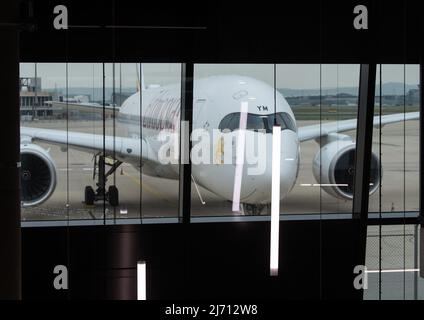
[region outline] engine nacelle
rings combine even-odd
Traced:
[[[21,145],[21,202],[23,207],[34,206],[42,203],[45,201],[51,196],[55,189],[57,180],[56,170],[54,162],[48,152],[39,146],[32,144],[27,144],[25,143]]]
[[[354,141],[345,139],[332,141],[324,145],[321,149],[315,156],[313,163],[313,173],[316,180],[327,193],[336,197],[347,200],[353,200],[353,190],[355,167],[355,151],[356,145]],[[371,161],[370,180],[370,194],[372,194],[378,189],[381,179],[381,174],[379,168],[379,161],[377,156],[372,153]]]

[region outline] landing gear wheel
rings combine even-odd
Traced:
[[[246,215],[257,215],[258,213],[257,206],[252,204],[244,204],[244,210]]]
[[[267,210],[263,210],[268,208],[267,205],[259,204],[243,204],[243,207],[245,215],[249,215],[253,216],[260,215],[264,213],[265,213],[265,215]]]
[[[93,205],[95,200],[95,193],[92,187],[90,186],[86,186],[85,189],[85,204],[88,205]]]
[[[108,200],[110,205],[114,207],[118,206],[119,204],[119,194],[118,190],[116,186],[109,186],[108,191]]]
[[[118,189],[114,186],[110,186],[106,193],[106,188],[107,178],[115,172],[116,170],[122,163],[121,161],[112,159],[113,158],[107,158],[99,153],[93,156],[94,160],[93,180],[97,180],[96,184],[97,188],[94,192],[93,187],[87,186],[85,189],[85,203],[88,205],[93,205],[97,201],[108,201],[111,206],[115,207],[119,205],[119,196]],[[106,173],[106,166],[111,167]]]

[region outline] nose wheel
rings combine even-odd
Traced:
[[[261,215],[266,214],[270,212],[270,205],[266,204],[249,204],[243,203],[245,204],[242,204],[243,213],[246,215],[252,215],[250,216]]]
[[[117,187],[113,185],[109,186],[106,191],[106,186],[107,178],[116,171],[122,162],[118,160],[113,160],[110,162],[106,162],[105,156],[99,155],[94,155],[94,165],[93,180],[96,180],[97,175],[97,180],[96,184],[97,188],[95,191],[91,186],[85,186],[84,199],[86,205],[94,205],[95,202],[101,200],[107,201],[113,208],[119,205],[119,192]],[[106,173],[106,165],[110,166],[110,168]],[[96,171],[98,173],[96,176]]]

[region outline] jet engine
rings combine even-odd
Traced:
[[[34,144],[21,144],[21,201],[23,207],[34,206],[40,204],[47,200],[55,190],[57,180],[55,164],[47,151],[40,147]]]
[[[331,141],[323,146],[315,156],[313,163],[313,173],[316,180],[327,193],[336,197],[347,200],[353,200],[353,189],[355,169],[355,148],[356,144],[349,138],[349,139]],[[371,161],[370,180],[370,194],[372,194],[377,190],[381,180],[381,174],[379,168],[379,160],[377,156],[372,153]]]

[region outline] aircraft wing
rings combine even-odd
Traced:
[[[140,157],[146,161],[159,162],[155,154],[145,140],[141,139],[121,137],[105,136],[96,134],[92,134],[68,131],[25,127],[21,127],[21,141],[25,142],[36,141],[41,141],[62,146],[68,146],[75,149],[92,153],[96,151],[101,151],[105,150],[105,154],[111,156],[114,154],[124,158]]]
[[[357,119],[348,119],[350,120],[345,120],[334,122],[319,124],[301,127],[298,129],[298,133],[299,141],[301,142],[319,138],[324,137],[330,134],[348,131],[356,129],[357,123]],[[415,120],[419,119],[419,112],[411,112],[409,113],[401,113],[381,116],[381,123],[380,120],[380,116],[374,116],[374,126],[377,127],[392,123],[411,120]]]

